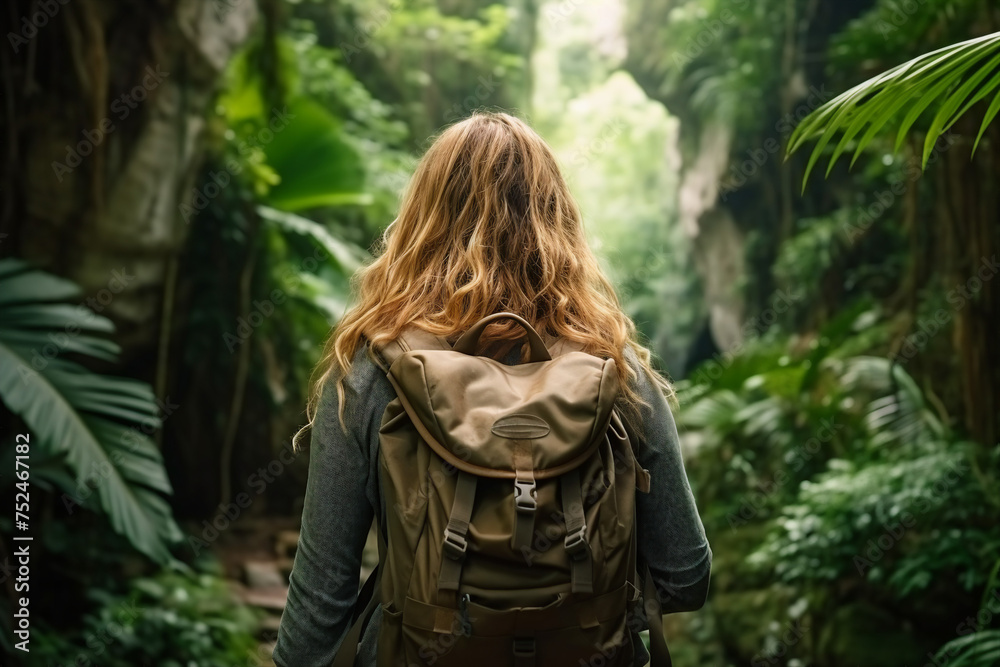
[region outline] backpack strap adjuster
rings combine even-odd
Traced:
[[[576,530],[567,533],[564,544],[565,551],[573,561],[580,561],[588,558],[590,554],[585,534],[586,530],[586,525],[585,523]]]
[[[567,531],[564,546],[570,561],[571,573],[571,593],[593,593],[593,564],[591,550],[586,538],[586,518],[584,510],[582,489],[579,468],[567,472],[561,479],[561,492]]]
[[[463,560],[468,546],[468,541],[465,536],[446,527],[444,535],[443,549],[446,555],[453,560]]]
[[[442,555],[437,587],[441,591],[458,591],[460,584],[461,572],[468,545],[468,531],[475,499],[477,480],[475,476],[464,471],[459,471],[451,513],[443,535]]]
[[[516,667],[527,667],[535,665],[536,655],[536,643],[534,638],[529,637],[527,638],[513,638],[513,652]]]

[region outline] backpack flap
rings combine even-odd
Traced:
[[[393,362],[388,375],[406,412],[428,445],[448,463],[465,472],[483,477],[516,479],[528,472],[535,479],[555,477],[575,468],[592,455],[606,434],[619,387],[614,359],[605,360],[580,352],[571,352],[550,361],[508,366],[489,358],[473,356],[449,350],[416,350],[402,354]]]

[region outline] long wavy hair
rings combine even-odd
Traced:
[[[311,426],[323,388],[336,376],[340,422],[344,424],[344,382],[357,350],[366,343],[377,348],[399,336],[406,326],[453,339],[486,315],[504,311],[519,314],[544,338],[567,338],[580,344],[586,352],[615,360],[624,403],[634,407],[640,400],[630,381],[636,374],[625,358],[625,346],[632,346],[644,371],[670,396],[670,385],[650,367],[649,352],[637,342],[635,326],[621,308],[611,283],[604,275],[586,239],[580,212],[561,174],[555,158],[543,139],[524,122],[505,113],[478,113],[444,130],[420,160],[402,201],[399,214],[381,238],[376,258],[353,277],[356,302],[334,329],[314,374],[307,414]],[[482,341],[515,341],[524,335],[517,323],[507,320],[489,326]]]

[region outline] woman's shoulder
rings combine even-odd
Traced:
[[[343,378],[343,386],[345,406],[345,415],[378,410],[380,399],[384,398],[386,404],[391,399],[392,387],[385,374],[373,358],[367,343],[360,345],[352,358],[350,366]],[[337,412],[338,396],[337,386],[342,374],[334,372],[329,374],[323,385],[319,408],[321,412]]]
[[[651,367],[651,353],[647,348],[639,346],[638,350],[631,344],[625,346],[624,353],[624,359],[634,373],[633,381],[637,390],[645,390],[651,388],[655,388],[660,383],[657,378],[651,377],[650,373],[658,373]]]
[[[659,414],[672,421],[673,417],[670,403],[673,399],[673,390],[668,378],[660,374],[650,363],[651,353],[647,348],[641,348],[637,351],[630,345],[625,348],[625,359],[633,372],[630,379],[631,385],[635,392],[641,400],[640,410],[652,413],[647,417],[652,417]]]

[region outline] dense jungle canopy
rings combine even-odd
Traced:
[[[183,666],[266,665],[295,541],[309,457],[289,446],[304,417],[309,377],[331,328],[350,304],[350,276],[369,259],[423,150],[437,131],[479,109],[504,110],[528,120],[552,146],[581,208],[590,239],[662,372],[676,382],[676,412],[688,471],[715,555],[711,595],[705,610],[665,618],[676,665],[816,667],[1000,664],[1000,283],[1000,121],[1000,39],[947,53],[940,79],[905,79],[900,100],[874,110],[884,125],[829,137],[808,177],[817,131],[788,154],[795,128],[842,92],[925,53],[1000,31],[1000,8],[985,0],[10,0],[0,12],[0,147],[0,480],[5,506],[0,517],[0,643],[8,665]],[[15,462],[31,449],[32,642],[30,654],[15,650]]]

